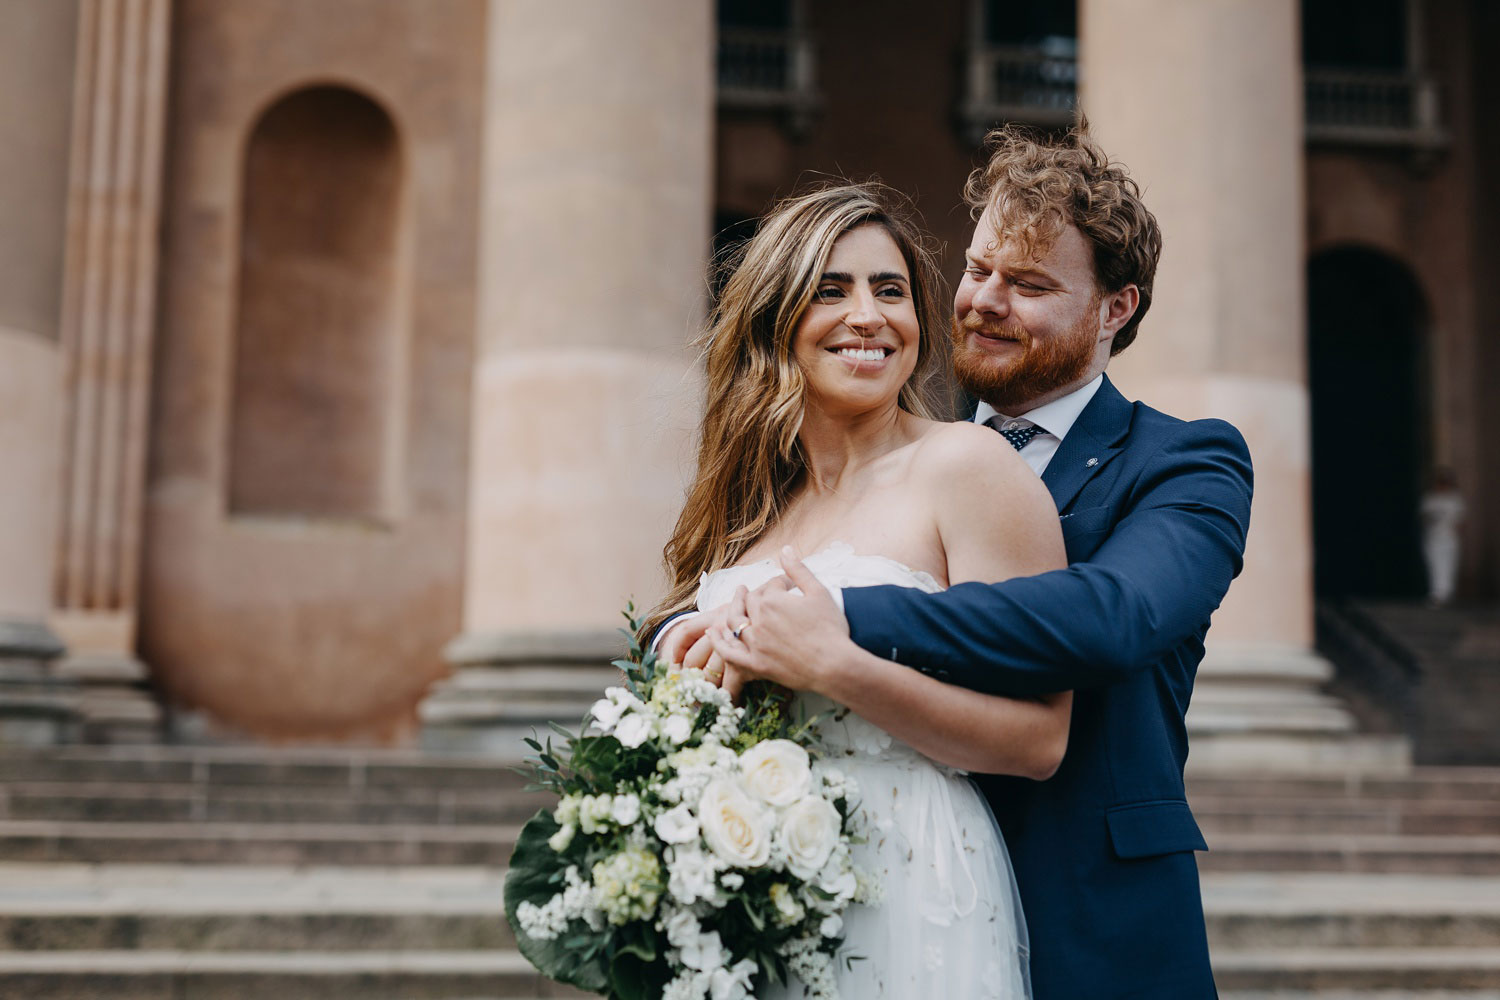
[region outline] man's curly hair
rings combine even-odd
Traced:
[[[1089,136],[1086,118],[1062,135],[1050,135],[1012,123],[991,131],[985,139],[988,161],[970,174],[963,193],[976,221],[993,208],[1000,244],[1014,242],[1035,260],[1046,254],[1067,224],[1075,225],[1092,246],[1095,277],[1104,293],[1118,292],[1132,283],[1139,289],[1139,305],[1128,323],[1115,334],[1111,349],[1112,356],[1129,347],[1151,303],[1154,276],[1163,243],[1157,221],[1141,200],[1139,185]]]

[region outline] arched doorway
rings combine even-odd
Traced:
[[[1380,252],[1362,247],[1339,247],[1316,254],[1309,263],[1309,376],[1313,448],[1312,473],[1316,591],[1322,597],[1415,598],[1424,592],[1425,576],[1420,554],[1418,506],[1427,459],[1428,421],[1425,336],[1426,308],[1416,280],[1402,263]]]

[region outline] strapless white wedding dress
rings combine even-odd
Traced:
[[[963,772],[936,763],[857,715],[844,711],[841,719],[822,722],[819,732],[825,754],[858,782],[861,806],[867,819],[868,842],[855,846],[855,862],[881,880],[885,896],[879,906],[851,906],[844,921],[845,941],[837,967],[839,991],[845,1000],[940,998],[1029,999],[1028,939],[1008,855],[989,806]],[[893,584],[933,592],[943,589],[933,577],[881,556],[858,554],[847,544],[837,543],[805,560],[806,567],[828,588]],[[780,566],[769,560],[704,574],[697,597],[699,610],[710,610],[728,602],[740,584],[752,589],[781,574]],[[797,695],[808,716],[837,707],[819,696]],[[769,991],[759,999],[802,997],[801,983]]]

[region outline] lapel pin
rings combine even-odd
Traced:
[[[1095,467],[1098,463],[1098,459],[1095,457],[1090,457],[1085,464],[1089,468]]]

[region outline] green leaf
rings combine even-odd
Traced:
[[[504,890],[506,915],[515,932],[519,950],[528,961],[546,976],[592,992],[601,992],[610,985],[610,973],[602,961],[578,962],[576,950],[570,950],[563,940],[539,941],[522,934],[516,912],[522,901],[543,905],[557,893],[555,880],[568,864],[568,860],[551,849],[547,841],[559,827],[550,812],[543,809],[524,825],[511,859]]]

